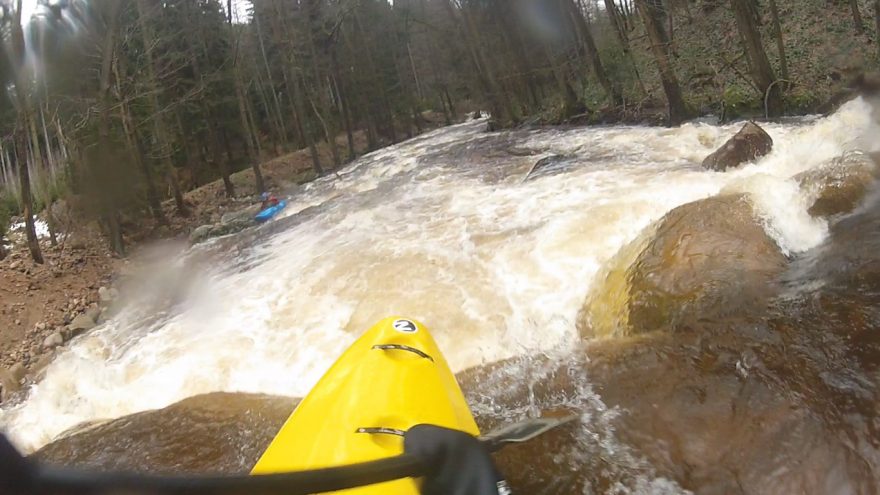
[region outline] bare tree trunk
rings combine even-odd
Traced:
[[[875,34],[878,45],[878,57],[880,57],[880,0],[874,0],[874,12],[876,33]]]
[[[606,10],[620,42],[625,56],[630,64],[640,90],[642,94],[648,96],[649,94],[643,82],[631,50],[630,43],[625,22],[621,19],[621,15],[617,6],[614,0],[604,0]]]
[[[29,100],[28,79],[23,72],[25,51],[23,32],[21,22],[22,0],[17,0],[16,8],[12,23],[12,40],[14,60],[19,63],[14,64],[15,80],[14,78],[16,99],[18,105],[19,121],[19,128],[16,133],[18,143],[16,161],[19,171],[19,185],[20,189],[22,213],[25,219],[27,244],[33,261],[41,265],[44,261],[36,234],[33,213],[33,201],[28,167],[26,158],[27,152],[27,134],[30,120],[33,116],[31,104]]]
[[[46,159],[47,167],[53,187],[57,180],[56,173],[56,158],[52,150],[52,146],[48,132],[43,105],[40,105],[40,115],[43,141],[46,152]],[[50,190],[47,195],[47,200],[45,208],[47,225],[50,237],[50,242],[53,247],[58,246],[57,237],[57,225],[52,210],[55,199],[53,192]]]
[[[780,62],[780,66],[781,78],[787,81],[789,77],[785,48],[780,20],[776,0],[770,0],[768,1],[771,12],[772,21],[776,42],[778,55]]]
[[[417,95],[419,100],[423,100],[424,96],[420,80],[415,64],[410,43],[409,38],[407,38],[406,47],[411,69],[416,87]]]
[[[419,123],[419,113],[417,108],[419,99],[417,80],[413,77],[413,85],[406,84],[408,77],[405,76],[406,70],[400,60],[406,59],[406,54],[394,55],[393,57],[398,81],[401,87],[406,105],[410,108],[406,115],[407,124],[405,132],[408,139],[413,137],[413,127],[420,133],[421,127]],[[396,46],[408,47],[408,22],[405,26],[403,36],[406,37],[402,40],[396,39]]]
[[[107,28],[102,49],[102,59],[98,97],[98,130],[100,150],[100,166],[110,166],[110,151],[113,145],[110,141],[110,95],[111,75],[115,53],[115,41],[120,3],[110,2],[108,16],[106,22]],[[103,207],[103,217],[107,226],[111,247],[120,256],[125,256],[125,247],[120,225],[118,212],[112,203],[107,202]]]
[[[762,43],[760,33],[755,25],[748,5],[745,0],[730,0],[735,16],[737,25],[753,79],[766,103],[766,112],[768,117],[776,117],[782,115],[784,110],[781,89],[771,67]]]
[[[252,100],[247,96],[250,91],[250,82],[243,87],[245,97],[244,101],[249,125],[249,131],[253,139],[257,155],[262,160],[264,156],[264,152],[262,146],[262,142],[260,138],[260,130],[255,117]]]
[[[157,149],[158,156],[167,180],[172,190],[176,208],[179,215],[184,217],[189,215],[189,211],[184,201],[171,159],[171,149],[169,136],[164,117],[158,100],[159,87],[155,71],[155,62],[152,51],[154,43],[153,34],[150,24],[150,7],[145,0],[137,0],[138,18],[141,35],[145,49],[147,74],[146,75],[152,118],[154,137]]]
[[[592,72],[603,88],[612,105],[622,105],[623,98],[619,87],[610,80],[601,61],[595,42],[584,17],[573,0],[562,0],[564,3],[563,7],[569,12],[569,16],[585,57],[592,68]]]
[[[678,125],[687,119],[688,111],[683,99],[677,77],[669,59],[666,48],[667,42],[661,25],[657,21],[657,16],[649,10],[654,7],[649,7],[646,0],[635,0],[637,10],[645,26],[651,45],[651,49],[658,67],[664,91],[667,97],[669,125]]]
[[[246,98],[237,69],[234,82],[242,135],[244,139],[247,151],[249,161],[254,172],[255,182],[255,186],[258,194],[265,191],[265,185],[259,165],[260,156],[255,144],[248,117]]]
[[[134,127],[128,107],[122,99],[119,106],[120,115],[127,143],[130,150],[130,154],[135,161],[137,167],[141,172],[145,185],[148,206],[155,221],[160,225],[168,225],[168,221],[163,212],[155,184],[153,175],[143,155],[142,145]]]
[[[444,97],[442,93],[442,90],[438,89],[438,97],[441,103],[441,105],[444,115],[444,119],[447,126],[452,124],[452,117],[447,105]]]
[[[451,125],[456,118],[454,108],[450,99],[447,101],[448,96],[447,85],[437,68],[436,58],[435,54],[439,53],[434,36],[428,35],[427,41],[429,53],[428,60],[431,73],[437,87],[437,92],[443,108],[446,125]],[[427,17],[426,4],[425,0],[420,0],[421,12],[423,18]],[[537,91],[535,98],[537,102]]]
[[[500,86],[483,53],[482,46],[478,40],[475,27],[465,7],[461,12],[462,20],[455,12],[456,8],[453,4],[453,0],[444,0],[442,2],[450,17],[459,27],[472,60],[481,87],[490,105],[493,118],[502,123],[515,123],[518,119],[508,99],[502,94]]]
[[[864,34],[864,26],[861,14],[859,9],[858,0],[848,0],[852,11],[853,20],[857,34],[862,35]]]
[[[243,86],[239,60],[240,56],[239,41],[235,33],[235,28],[232,21],[232,0],[227,0],[227,20],[233,45],[234,46],[232,55],[233,59],[232,68],[242,135],[245,141],[249,160],[254,174],[255,186],[257,194],[261,194],[266,190],[264,181],[260,167],[260,157],[252,134],[248,116],[248,112],[246,98],[246,94]]]
[[[335,140],[335,133],[331,133],[327,124],[321,113],[316,106],[312,98],[309,96],[309,102],[315,116],[318,120],[322,128],[325,137],[325,141],[330,149],[335,168],[339,168],[340,162]]]
[[[381,110],[384,117],[387,134],[392,142],[397,142],[397,138],[394,117],[386,87],[382,82],[376,80],[379,74],[373,55],[372,45],[365,32],[361,24],[359,17],[356,12],[353,16],[355,27],[361,38],[361,45],[364,52],[365,60],[369,76],[373,83],[372,86],[378,89],[380,97]]]
[[[51,166],[48,161],[48,139],[46,142],[46,154],[44,154],[38,132],[36,119],[36,115],[31,115],[29,127],[30,150],[31,149],[34,167],[38,174],[49,174],[48,184],[46,190],[38,185],[38,200],[41,200],[46,212],[46,221],[50,236],[50,242],[53,247],[57,245],[54,222],[50,214],[50,209],[51,205],[54,200],[52,196],[51,185],[54,181],[54,177]],[[42,105],[40,105],[40,112],[42,118]]]
[[[339,167],[341,163],[335,139],[337,131],[332,120],[331,103],[327,92],[317,91],[311,93],[316,93],[321,107],[320,112],[311,95],[308,99],[313,111],[321,126],[325,137],[325,140],[330,149],[335,168]],[[312,69],[314,80],[319,83],[323,78],[317,62],[318,60],[318,51],[315,39],[314,24],[317,23],[316,19],[319,15],[318,8],[313,0],[306,3],[309,25],[305,31],[306,32],[309,49],[312,61]]]
[[[566,76],[566,72],[564,68],[555,62],[553,57],[546,45],[542,45],[545,59],[548,61],[552,75],[557,85],[558,90],[563,99],[564,105],[561,117],[566,118],[581,112],[581,105],[575,92]]]
[[[284,123],[283,114],[275,86],[264,43],[259,17],[255,13],[254,20],[257,30],[257,34],[259,41],[262,59],[265,67],[274,105],[274,115],[283,137],[282,146],[287,147],[287,131]]]
[[[443,86],[442,91],[445,96],[449,110],[453,120],[457,118],[457,114],[450,94],[447,86]]]
[[[305,100],[304,95],[305,88],[301,77],[298,73],[295,52],[296,48],[293,44],[293,34],[281,21],[284,7],[273,3],[278,18],[281,25],[278,33],[283,39],[277,40],[279,45],[285,47],[288,63],[285,72],[285,79],[288,90],[291,96],[293,115],[298,132],[309,149],[314,171],[319,176],[323,175],[323,170],[310,123],[306,118]]]
[[[298,92],[289,64],[292,63],[288,61],[288,66],[283,68],[283,81],[290,103],[290,117],[293,123],[294,136],[296,148],[300,148],[306,145],[306,140],[304,127],[298,106],[297,99]]]
[[[125,74],[125,57],[117,57],[116,62],[113,66],[117,90],[119,114],[130,155],[135,161],[137,168],[142,172],[145,187],[148,206],[153,217],[158,225],[168,225],[168,221],[164,214],[156,187],[155,180],[151,169],[144,157],[143,147],[123,92],[120,74]]]
[[[199,61],[199,52],[207,55],[208,50],[204,43],[187,36],[189,43],[190,53],[194,75],[200,86],[198,99],[201,113],[208,123],[206,127],[208,148],[211,157],[219,169],[226,196],[231,198],[235,196],[234,186],[230,178],[229,163],[220,158],[219,142],[213,122],[213,112],[207,100],[207,85]],[[204,34],[200,22],[196,35],[201,38]]]
[[[348,160],[353,160],[356,156],[356,152],[353,135],[353,129],[352,125],[348,97],[347,99],[346,82],[340,72],[335,46],[330,48],[331,65],[340,107],[345,127],[348,147]]]
[[[269,128],[269,136],[275,156],[280,155],[283,151],[285,147],[281,144],[284,140],[281,129],[275,119],[273,109],[266,95],[265,85],[263,79],[263,75],[259,69],[254,72],[255,80],[255,92],[266,114],[266,118]]]
[[[319,176],[323,175],[323,170],[312,130],[312,126],[305,120],[304,101],[304,87],[300,79],[295,73],[291,76],[298,78],[294,83],[295,93],[294,98],[297,103],[295,105],[299,110],[296,112],[302,117],[305,124],[303,131],[312,161],[314,171]]]
[[[499,7],[497,0],[490,5],[498,11],[495,16],[499,21],[502,36],[511,52],[518,74],[517,79],[518,85],[525,89],[526,96],[520,98],[532,112],[537,112],[540,105],[535,81],[532,75],[532,68],[527,58],[525,44],[522,38],[522,30],[510,22],[508,18],[509,5],[505,5],[508,0],[501,0],[505,4]]]

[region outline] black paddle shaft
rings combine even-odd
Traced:
[[[110,493],[180,495],[305,495],[336,491],[405,478],[431,476],[436,466],[443,464],[445,452],[438,451],[428,455],[424,449],[417,454],[409,453],[394,457],[350,465],[295,472],[259,475],[223,475],[217,476],[195,475],[161,475],[118,472],[99,472],[39,465],[21,456],[4,436],[0,434],[0,493],[14,495],[50,494],[55,495],[93,495]],[[484,451],[493,453],[508,444],[522,442],[573,420],[574,416],[565,418],[526,420],[486,435],[480,442]],[[462,433],[450,429],[450,435]]]
[[[297,472],[247,476],[238,475],[222,476],[167,476],[121,473],[101,473],[90,471],[54,468],[41,468],[36,471],[35,482],[28,493],[77,495],[111,493],[125,493],[175,495],[304,495],[341,490],[408,477],[418,477],[428,475],[430,463],[418,456],[405,454],[396,457],[351,465]]]

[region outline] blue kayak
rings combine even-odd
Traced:
[[[271,219],[287,206],[286,200],[281,200],[278,204],[265,209],[261,211],[255,216],[255,220],[262,223]]]

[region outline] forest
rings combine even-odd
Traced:
[[[188,216],[185,191],[221,179],[228,197],[263,192],[260,163],[293,150],[308,149],[315,177],[339,168],[356,157],[355,133],[364,132],[368,151],[409,138],[430,127],[429,113],[450,125],[476,109],[489,112],[491,129],[552,124],[599,124],[621,122],[678,125],[693,117],[712,114],[724,120],[745,117],[771,118],[819,111],[841,91],[848,80],[877,66],[880,1],[768,0],[352,0],[260,0],[246,3],[247,15],[237,15],[233,1],[205,0],[41,0],[32,18],[22,20],[22,0],[3,2],[2,39],[7,56],[0,61],[6,91],[0,105],[0,240],[12,217],[24,221],[31,258],[43,262],[34,224],[35,214],[46,220],[53,245],[59,228],[54,206],[62,199],[83,218],[97,222],[110,248],[121,256],[126,252],[126,225],[163,225],[169,221],[162,202],[173,201],[173,215]],[[257,190],[237,191],[229,175],[251,168]]]

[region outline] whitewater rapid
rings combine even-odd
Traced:
[[[759,161],[725,173],[702,170],[700,162],[742,126],[697,122],[670,129],[626,126],[485,133],[485,121],[473,121],[441,129],[361,158],[348,167],[294,191],[284,215],[291,226],[258,239],[246,249],[216,257],[217,241],[191,249],[167,262],[157,271],[182,272],[189,261],[202,258],[219,260],[186,272],[184,299],[147,316],[137,297],[114,320],[76,340],[57,357],[23,402],[0,411],[0,425],[24,451],[33,451],[76,424],[165,406],[186,397],[213,391],[238,391],[303,396],[358,333],[386,315],[403,314],[428,324],[454,371],[530,352],[563,353],[577,344],[576,316],[603,265],[648,226],[679,205],[721,193],[748,192],[768,232],[788,255],[819,245],[829,232],[826,222],[806,214],[811,198],[791,177],[851,150],[878,151],[878,127],[865,100],[848,102],[834,115],[763,125],[775,141],[773,151]],[[566,156],[566,170],[523,180],[535,161],[550,154]],[[169,276],[143,290],[170,291],[185,280]]]

